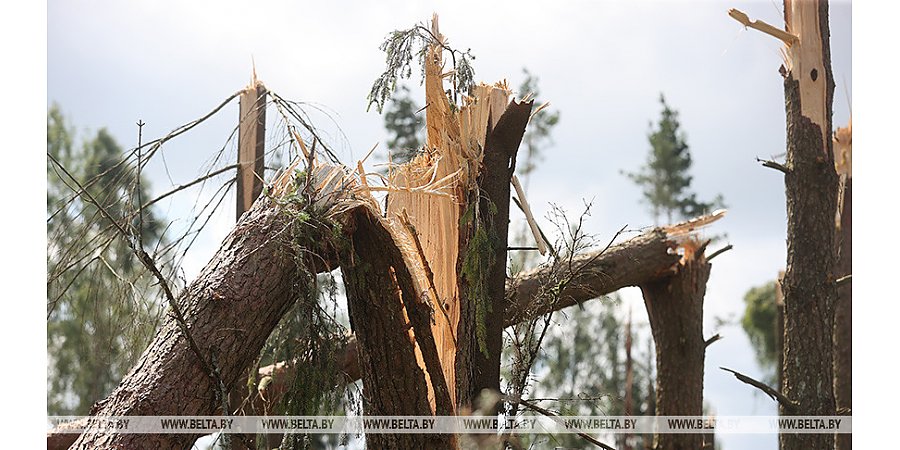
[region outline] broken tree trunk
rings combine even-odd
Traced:
[[[831,137],[834,82],[831,66],[827,0],[784,1],[785,31],[757,21],[751,23],[745,14],[732,9],[729,14],[746,26],[750,26],[780,39],[785,45],[783,54],[785,61],[780,71],[784,78],[787,138],[787,157],[785,166],[771,162],[763,163],[784,172],[787,209],[787,263],[782,285],[784,297],[784,330],[782,380],[784,399],[779,401],[781,415],[829,416],[835,414],[833,358],[834,310],[837,297],[835,263],[835,215],[837,211],[838,177],[834,167],[833,141]],[[785,450],[834,447],[834,434],[792,434],[779,434],[780,449]]]
[[[427,136],[424,152],[406,164],[391,169],[386,217],[402,228],[398,233],[413,243],[412,271],[435,310],[432,330],[440,363],[453,406],[468,406],[474,393],[484,387],[499,388],[499,357],[502,339],[509,195],[509,185],[515,154],[531,111],[531,103],[509,102],[511,92],[504,83],[474,86],[470,96],[464,96],[462,105],[451,104],[443,84],[443,39],[434,16],[431,32],[436,41],[428,45],[425,61],[426,124]],[[434,407],[434,389],[427,375],[429,398]],[[479,351],[490,356],[479,360]],[[419,366],[425,367],[419,350]]]
[[[784,361],[782,376],[783,392],[796,406],[780,404],[780,414],[786,415],[829,416],[836,412],[833,385],[833,340],[834,306],[837,295],[835,283],[835,231],[834,220],[837,204],[838,178],[834,168],[831,137],[832,101],[834,86],[830,58],[828,14],[828,1],[785,1],[785,20],[788,32],[799,38],[788,49],[788,67],[784,82],[787,123],[787,172],[785,176],[788,224],[787,231],[787,264],[783,283],[785,310]],[[819,448],[834,448],[834,434],[794,434],[784,433],[779,435],[780,448],[784,450]]]
[[[153,415],[209,415],[220,408],[222,392],[204,368],[210,364],[219,375],[226,391],[230,391],[257,357],[266,339],[304,287],[298,280],[297,264],[287,242],[322,242],[314,233],[326,231],[294,226],[282,209],[265,200],[257,202],[226,238],[217,253],[191,284],[181,294],[178,301],[184,315],[187,328],[207,362],[190,350],[175,318],[170,316],[135,366],[108,397],[94,405],[90,415],[108,416]],[[74,448],[187,448],[199,436],[187,434],[152,435],[138,434],[114,434],[87,432],[74,443]],[[307,249],[319,255],[328,255],[331,250],[311,246]],[[310,261],[310,268],[319,265],[318,261]]]
[[[431,330],[431,318],[434,312],[426,297],[421,296],[400,247],[380,218],[363,209],[353,213],[351,240],[352,251],[341,266],[347,289],[348,310],[352,327],[360,343],[359,358],[364,386],[363,409],[366,415],[401,416],[453,415],[453,407]],[[431,434],[370,434],[366,435],[367,447],[406,449],[455,447],[453,436]],[[417,359],[424,361],[425,368],[420,367]]]
[[[852,271],[852,130],[850,125],[845,128],[840,128],[836,131],[834,139],[835,165],[840,178],[839,203],[837,221],[838,256],[836,269],[836,275],[840,277],[851,275]],[[837,302],[835,306],[834,327],[834,387],[836,406],[840,414],[851,410],[852,402],[852,284],[847,282],[837,287]],[[838,434],[836,438],[836,450],[850,450],[852,446],[852,434]]]
[[[675,274],[641,285],[656,350],[656,414],[662,416],[703,416],[703,382],[706,341],[703,336],[703,302],[711,267],[703,253],[708,242],[702,243],[693,236],[682,243],[684,255],[675,267]],[[687,450],[704,448],[704,434],[659,434],[654,437],[654,448],[660,450]]]
[[[484,283],[484,292],[479,294],[477,290],[465,289],[461,303],[476,302],[475,308],[467,308],[476,312],[473,323],[478,327],[484,327],[483,337],[476,334],[476,341],[483,340],[478,346],[478,352],[470,346],[472,379],[467,394],[459,397],[468,399],[467,404],[485,389],[500,393],[500,369],[506,301],[507,255],[511,179],[515,169],[516,154],[532,109],[533,102],[522,103],[510,102],[506,110],[493,127],[488,129],[484,147],[483,168],[477,180],[477,191],[470,193],[470,197],[478,198],[479,205],[481,222],[467,228],[472,232],[467,236],[466,257],[483,250],[476,245],[481,226],[491,242],[492,254],[478,256],[490,258],[487,273],[477,274],[484,278],[480,280],[469,279],[471,273],[466,269],[460,282],[469,288],[474,283]],[[485,412],[489,415],[499,410]],[[462,263],[466,265],[465,257]]]
[[[562,293],[558,301],[552,304],[542,302],[548,298],[538,294],[551,274],[548,267],[539,267],[519,275],[507,284],[507,297],[509,302],[503,321],[505,328],[532,317],[575,305],[613,292],[627,286],[638,286],[659,278],[670,276],[680,258],[674,251],[681,234],[669,233],[674,227],[654,229],[604,250],[597,250],[576,255],[572,268],[579,273]],[[284,363],[259,368],[258,380],[271,375],[273,380],[266,389],[267,405],[278,405],[287,383],[294,378],[292,366]],[[358,344],[355,337],[350,337],[342,355],[338,357],[337,366],[344,375],[344,382],[351,382],[361,378],[361,373],[357,358]],[[48,450],[67,449],[79,435],[58,429],[48,433]],[[265,411],[265,406],[257,394],[253,399],[252,411]],[[246,382],[244,377],[236,385],[236,392],[244,393]],[[336,381],[334,385],[340,385],[342,381]],[[280,414],[275,409],[271,414]]]

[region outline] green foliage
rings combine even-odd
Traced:
[[[660,100],[663,109],[656,129],[651,129],[648,139],[651,145],[651,150],[645,166],[638,172],[625,174],[634,182],[643,188],[644,197],[656,222],[664,215],[670,223],[676,217],[687,218],[710,212],[712,209],[723,206],[723,200],[720,194],[712,202],[702,202],[698,200],[696,194],[690,191],[692,176],[688,174],[692,164],[692,158],[678,119],[678,113],[670,108],[661,93]]]
[[[162,315],[162,309],[143,267],[134,255],[127,241],[113,232],[111,224],[92,204],[76,198],[72,200],[71,180],[61,178],[55,167],[48,164],[47,175],[47,262],[48,278],[47,287],[48,415],[87,415],[93,402],[106,396],[135,362],[157,328]],[[75,146],[75,132],[56,105],[48,110],[47,152],[63,164],[80,182],[95,181],[87,189],[113,217],[121,217],[123,222],[137,228],[141,222],[135,217],[126,219],[134,209],[127,199],[136,197],[136,174],[133,167],[118,164],[123,155],[122,149],[105,130],[100,130],[80,146]],[[154,246],[162,240],[162,225],[152,210],[144,210],[142,234],[145,245]],[[147,198],[147,181],[140,182],[143,198]]]
[[[402,86],[394,95],[387,111],[384,115],[384,121],[385,127],[389,134],[387,145],[392,156],[392,161],[397,164],[406,163],[415,156],[425,141],[421,135],[421,122],[415,113],[420,109],[410,95],[410,90],[406,86]]]
[[[397,88],[398,79],[408,79],[412,72],[411,65],[414,53],[423,72],[422,76],[424,80],[424,59],[426,55],[428,46],[436,43],[442,46],[444,50],[449,51],[453,64],[454,71],[449,77],[453,87],[452,91],[451,104],[456,103],[458,93],[469,93],[474,83],[474,70],[470,62],[476,58],[471,53],[470,49],[464,52],[452,48],[437,39],[430,30],[421,24],[406,30],[395,30],[388,35],[385,41],[379,48],[385,52],[385,71],[375,80],[367,98],[369,109],[374,104],[380,114],[386,102]]]
[[[486,339],[486,317],[492,310],[491,300],[487,291],[487,280],[494,263],[494,256],[498,247],[496,237],[490,234],[486,226],[476,216],[474,233],[467,246],[462,267],[462,275],[466,281],[467,287],[467,297],[476,304],[476,336],[480,350],[483,354],[488,355]],[[489,209],[493,208],[492,217],[496,210],[496,206],[489,202]],[[468,210],[464,217],[471,216]],[[474,209],[471,205],[469,209]]]
[[[289,222],[291,229],[281,247],[291,257],[297,272],[291,287],[295,301],[268,339],[261,353],[259,366],[288,360],[295,368],[293,378],[287,381],[288,388],[278,409],[286,415],[305,416],[342,414],[348,404],[354,403],[354,399],[345,399],[343,390],[334,383],[341,381],[336,364],[338,351],[346,344],[347,320],[338,306],[338,285],[332,273],[317,275],[309,270],[317,258],[315,251],[324,247],[342,248],[348,245],[339,223],[330,218],[327,210],[315,207],[314,194],[307,190],[307,171],[296,170],[290,189],[282,197],[273,199]],[[280,449],[326,448],[335,446],[332,435],[285,434]]]
[[[776,300],[776,285],[774,280],[763,285],[751,288],[744,296],[745,310],[742,320],[742,325],[754,348],[757,359],[763,368],[774,369],[777,361],[777,354],[775,328],[777,311]]]

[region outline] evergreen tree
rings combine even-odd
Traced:
[[[663,109],[656,129],[652,129],[648,136],[651,148],[646,164],[639,172],[625,174],[643,189],[644,197],[656,222],[663,216],[671,223],[676,217],[686,218],[709,212],[716,207],[724,205],[720,194],[712,202],[702,202],[698,200],[696,194],[690,191],[692,177],[689,173],[692,163],[692,159],[684,134],[680,129],[677,111],[670,109],[661,93],[660,100]]]
[[[393,163],[400,164],[407,162],[413,158],[419,151],[424,142],[422,135],[422,119],[415,114],[420,109],[410,94],[410,90],[405,86],[401,86],[394,94],[384,115],[385,127],[389,134],[387,145],[390,152]]]
[[[109,221],[100,214],[95,206],[78,198],[68,203],[74,184],[48,161],[47,177],[48,297],[48,415],[86,415],[93,402],[106,396],[132,366],[156,329],[162,314],[141,264],[137,260],[127,242],[116,234]],[[74,146],[75,135],[57,106],[48,110],[47,151],[81,182],[97,179],[87,190],[114,217],[123,217],[121,223],[137,226],[142,221],[125,219],[134,210],[127,200],[136,196],[135,168],[117,164],[122,157],[122,150],[107,131],[101,130],[79,147]],[[142,220],[144,245],[154,246],[161,240],[162,226],[153,213],[147,209]],[[147,200],[147,182],[140,183],[143,199]]]

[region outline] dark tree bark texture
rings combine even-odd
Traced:
[[[845,283],[837,288],[837,303],[835,308],[834,345],[834,386],[836,406],[839,410],[851,410],[852,406],[852,283]],[[836,269],[838,276],[844,276],[852,273],[852,220],[851,191],[852,179],[848,179],[844,190],[843,211],[841,215],[840,240],[840,253]],[[852,434],[840,434],[836,436],[837,441],[836,450],[850,450],[852,446]]]
[[[663,416],[699,416],[703,414],[703,380],[706,343],[703,334],[703,301],[711,267],[703,255],[703,244],[697,254],[686,255],[682,262],[676,266],[676,273],[669,277],[641,285],[656,348],[657,379],[656,394],[656,414]],[[703,448],[704,438],[703,434],[660,434],[655,437],[655,448],[659,450],[693,450]]]
[[[255,203],[224,241],[217,253],[191,284],[183,291],[178,300],[191,336],[208,359],[213,354],[226,391],[230,391],[256,359],[268,336],[305,286],[301,284],[295,262],[284,239],[293,240],[289,218],[267,200]],[[221,399],[217,398],[218,388],[195,353],[188,348],[186,339],[174,318],[170,316],[135,366],[109,396],[94,405],[90,415],[108,416],[185,415],[211,415],[221,408]],[[188,434],[162,435],[83,433],[72,448],[83,449],[188,448],[200,436]],[[316,236],[300,236],[304,242],[316,242]],[[327,255],[326,249],[310,249],[319,255]]]
[[[453,409],[431,331],[430,320],[431,313],[416,293],[411,275],[398,248],[387,229],[379,225],[379,219],[371,216],[368,210],[360,208],[353,214],[352,253],[341,265],[346,287],[351,325],[359,343],[359,357],[363,382],[363,405],[366,415],[385,416],[425,416],[435,414],[429,402],[429,384],[426,380],[426,374],[417,362],[416,349],[420,350],[433,388],[437,413],[441,415],[452,415]],[[419,449],[424,448],[451,448],[451,437],[443,435],[405,434],[370,434],[366,435],[367,448]]]
[[[478,350],[477,345],[467,347],[469,351],[474,351],[471,360],[472,379],[469,388],[468,397],[473,400],[484,389],[500,392],[500,359],[502,351],[504,322],[506,315],[507,248],[510,204],[511,178],[515,169],[516,156],[533,106],[533,101],[519,103],[511,101],[493,129],[488,129],[486,134],[482,171],[478,179],[478,185],[481,195],[477,196],[482,218],[489,217],[483,224],[494,243],[493,261],[485,280],[487,298],[478,300],[490,302],[490,309],[481,320],[485,322],[486,333],[485,337],[487,353]],[[465,298],[462,302],[473,301]],[[461,362],[469,358],[459,358]],[[474,281],[466,280],[468,284]]]
[[[791,59],[793,66],[786,74],[784,84],[787,124],[787,172],[785,176],[787,208],[787,264],[783,282],[784,304],[784,356],[782,374],[783,392],[797,407],[780,406],[781,415],[835,415],[835,399],[833,385],[833,340],[834,308],[837,295],[835,283],[835,215],[837,204],[838,178],[834,168],[831,134],[832,126],[832,101],[834,86],[830,60],[828,2],[821,0],[814,2],[785,2],[785,17],[789,32],[798,34],[799,41],[792,50]],[[785,450],[816,449],[830,449],[834,447],[834,434],[779,434],[780,449]]]

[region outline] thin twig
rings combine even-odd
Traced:
[[[723,370],[732,373],[740,381],[757,388],[776,401],[788,409],[793,410],[797,408],[798,404],[777,390],[759,381],[731,369],[720,367]]]
[[[152,258],[141,248],[136,246],[131,236],[111,214],[96,201],[89,191],[76,180],[67,169],[48,152],[47,157],[64,172],[67,177],[75,183],[84,199],[93,204],[103,216],[113,224],[139,259],[145,266],[157,279],[172,309],[177,323],[185,337],[191,350],[196,354],[203,368],[212,379],[218,384],[219,380],[214,369],[209,365],[189,331],[185,319],[165,278],[156,266]]]
[[[724,247],[715,251],[706,258],[707,261],[709,261],[721,254],[734,248],[732,244],[729,244]]]
[[[712,344],[723,338],[720,334],[718,334],[718,333],[708,339],[704,342],[704,348],[708,347]]]
[[[224,172],[238,168],[240,164],[232,164],[195,179],[188,183],[177,186],[173,189],[157,197],[145,204],[141,206],[141,210],[147,208],[171,195],[193,186],[208,179],[224,173]]]
[[[566,426],[566,424],[559,416],[548,410],[533,404],[521,398],[514,398],[508,395],[504,398],[511,403],[520,404],[533,411],[550,418],[561,425]],[[578,436],[595,445],[606,450],[615,450],[614,448],[601,442],[595,438],[576,428],[573,428]]]
[[[142,169],[141,165],[142,161],[141,145],[142,139],[142,129],[145,123],[139,119],[137,123],[138,129],[137,161],[137,172],[136,181],[138,200],[139,209],[138,211],[139,225],[137,232],[138,238],[138,246],[143,249],[143,208],[140,206],[143,204],[141,183]]]
[[[841,277],[835,280],[835,287],[839,287],[843,285],[852,281],[852,274],[848,274],[846,275]]]
[[[764,160],[757,157],[756,160],[762,164],[762,166],[774,169],[779,171],[785,174],[789,174],[790,170],[785,166],[773,160]]]
[[[84,190],[91,187],[97,182],[120,167],[140,150],[149,146],[150,148],[144,160],[144,165],[152,156],[156,150],[169,140],[178,136],[190,130],[211,117],[217,113],[235,98],[241,94],[242,90],[234,93],[223,101],[216,107],[204,116],[182,125],[174,129],[165,136],[141,145],[141,147],[132,149],[118,162],[104,171],[96,175],[83,184],[78,183],[82,187],[75,191],[72,196],[66,201],[63,204],[57,212],[63,209],[70,204],[77,198],[82,195]],[[51,220],[56,214],[55,212],[47,221]]]

